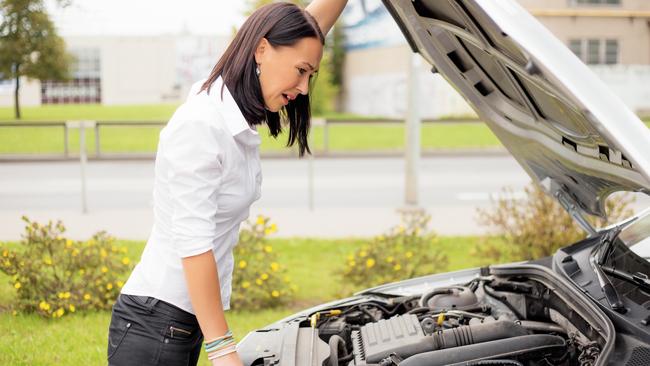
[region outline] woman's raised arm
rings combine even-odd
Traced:
[[[314,0],[304,9],[308,12],[315,18],[324,36],[328,33],[342,12],[348,0]]]

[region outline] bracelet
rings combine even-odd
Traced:
[[[224,335],[216,338],[209,341],[205,341],[206,345],[211,343],[225,338],[232,337],[232,331],[228,329]]]
[[[217,352],[212,353],[208,355],[208,360],[213,360],[224,356],[233,353],[237,351],[236,346],[237,345],[232,345],[228,347]]]
[[[224,340],[218,344],[212,345],[209,347],[206,346],[206,353],[210,353],[221,350],[228,347],[233,345],[235,342],[236,341],[232,338],[224,339]]]

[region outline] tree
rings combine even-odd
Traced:
[[[43,0],[0,0],[0,77],[7,79],[15,79],[15,119],[21,119],[19,97],[21,76],[41,80],[51,79],[58,80],[68,79],[69,66],[72,61],[72,56],[66,53],[64,40],[57,35],[54,25],[50,19],[45,7]],[[66,0],[59,0],[58,4],[63,6],[67,5]]]

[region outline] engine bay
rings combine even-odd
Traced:
[[[573,365],[588,366],[596,363],[606,342],[601,329],[580,315],[572,304],[547,285],[525,276],[491,276],[480,277],[461,285],[436,288],[420,295],[381,298],[377,296],[353,305],[328,309],[314,313],[300,323],[301,334],[310,340],[298,342],[303,362],[325,366],[376,366],[501,365]]]

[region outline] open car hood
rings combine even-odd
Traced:
[[[384,4],[398,24],[414,52],[418,53],[458,90],[532,178],[557,199],[584,226],[584,213],[605,217],[605,199],[615,191],[635,191],[650,192],[650,131],[604,84],[597,76],[530,14],[513,0],[383,0]]]

